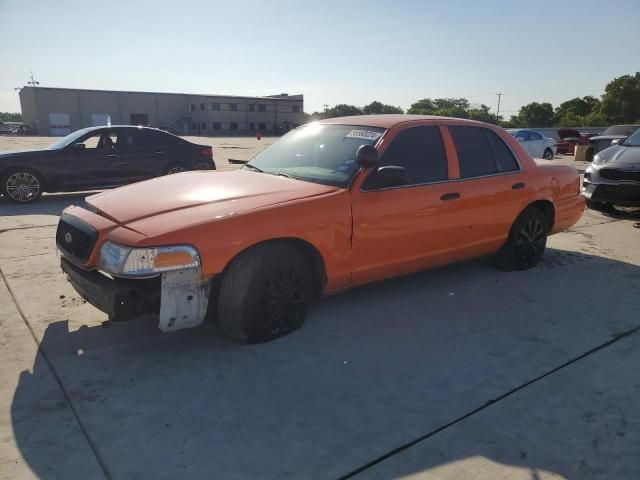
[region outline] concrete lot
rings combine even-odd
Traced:
[[[631,226],[640,216],[630,212],[611,217],[589,211],[575,228],[551,238],[542,265],[528,272],[500,273],[483,259],[367,286],[323,300],[316,305],[303,329],[276,342],[244,347],[227,341],[213,320],[196,329],[161,335],[151,319],[103,326],[107,317],[80,299],[62,276],[53,238],[59,212],[69,203],[82,204],[83,194],[53,194],[32,205],[17,206],[0,199],[0,478],[121,479],[343,478],[620,479],[637,478],[640,462],[640,231]],[[210,138],[216,157],[246,159],[271,140]],[[0,137],[0,151],[51,143],[51,139]]]

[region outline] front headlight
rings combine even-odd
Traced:
[[[602,157],[599,153],[595,155],[593,159],[593,164],[598,165],[602,165],[606,164],[609,160],[609,158],[606,158]]]
[[[98,266],[111,274],[125,276],[146,276],[173,270],[196,268],[200,265],[199,254],[194,247],[187,245],[182,245],[142,248],[134,248],[107,241],[102,245],[97,262]]]

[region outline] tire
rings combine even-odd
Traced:
[[[553,160],[554,157],[552,149],[546,148],[543,154],[543,159],[549,160]]]
[[[188,169],[185,165],[181,163],[176,162],[168,165],[165,168],[163,172],[164,175],[168,175],[178,173],[180,173],[188,170]]]
[[[273,340],[293,332],[303,325],[313,292],[310,264],[298,248],[282,243],[268,243],[253,248],[241,254],[233,260],[226,270],[222,279],[218,301],[218,314],[221,327],[232,340],[243,343],[259,343]]]
[[[42,178],[39,174],[32,170],[24,168],[14,168],[6,172],[0,180],[1,193],[9,200],[16,203],[29,203],[38,199],[42,195],[43,187],[43,182]]]
[[[512,226],[507,240],[496,255],[494,260],[497,267],[507,271],[524,270],[531,268],[537,265],[545,250],[548,235],[549,225],[548,221],[543,212],[536,208],[530,207],[520,214]]]
[[[609,203],[597,202],[589,200],[587,203],[587,207],[595,211],[598,211],[605,214],[614,215],[618,213],[613,204]]]
[[[192,170],[211,170],[211,165],[205,162],[198,162],[193,166]]]

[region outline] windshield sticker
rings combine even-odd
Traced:
[[[365,140],[377,140],[383,134],[379,132],[360,129],[352,129],[344,138],[355,138]]]

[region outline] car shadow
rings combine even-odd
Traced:
[[[70,205],[86,206],[84,199],[88,196],[101,192],[99,191],[84,191],[82,192],[45,194],[39,199],[32,203],[20,204],[12,202],[3,197],[0,197],[0,216],[40,215],[54,215],[59,216],[62,210]]]
[[[215,322],[171,334],[159,334],[152,319],[69,330],[66,319],[50,323],[44,332],[31,370],[22,372],[13,397],[11,415],[16,444],[28,465],[40,478],[82,478],[82,451],[65,451],[67,441],[82,430],[72,422],[62,425],[56,412],[70,408],[45,386],[52,365],[81,423],[112,478],[337,478],[411,441],[440,428],[538,376],[640,324],[637,313],[640,266],[589,254],[549,249],[538,268],[524,272],[498,272],[481,259],[365,286],[319,301],[302,329],[280,340],[258,345],[236,345],[225,338]],[[595,422],[572,422],[562,401],[533,402],[514,417],[503,418],[494,432],[473,431],[473,441],[444,445],[432,457],[405,465],[412,473],[479,456],[494,462],[576,478],[586,478],[573,457],[586,454],[591,467],[608,470],[615,461],[606,454],[618,448],[627,453],[629,441],[637,439],[632,427],[640,422],[640,406],[626,397],[624,405],[598,403],[583,414],[609,421],[604,409],[624,409],[628,424],[626,438],[614,432],[591,443]],[[586,374],[575,392],[565,391],[560,384],[550,398],[571,400],[573,394],[593,395],[604,388]],[[536,423],[539,414],[546,417],[544,436],[527,436],[527,428]],[[553,459],[543,438],[562,438],[562,447]],[[610,441],[606,450],[597,446]]]

